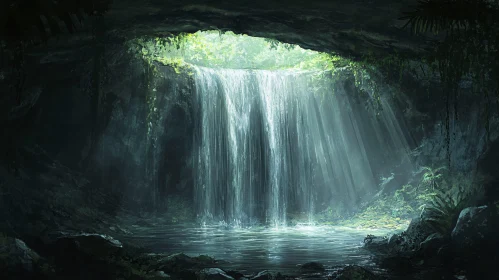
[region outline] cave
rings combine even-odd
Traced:
[[[0,5],[0,72],[2,141],[0,147],[0,278],[5,279],[255,279],[498,279],[499,192],[497,175],[499,142],[499,2],[492,0],[354,1],[175,1],[91,0],[87,1],[9,0]]]

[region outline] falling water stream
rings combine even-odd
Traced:
[[[319,79],[312,72],[219,69],[195,67],[197,125],[198,130],[194,137],[197,152],[194,160],[195,180],[195,204],[200,217],[217,222],[221,221],[233,225],[261,223],[276,226],[286,225],[288,213],[298,213],[312,218],[314,212],[325,209],[325,205],[341,204],[347,208],[355,207],[365,197],[373,194],[376,189],[377,182],[375,173],[380,165],[386,165],[393,151],[407,151],[407,144],[396,119],[388,105],[379,118],[354,101],[341,86],[330,78]]]
[[[138,239],[148,248],[156,252],[183,252],[191,256],[205,254],[228,262],[222,267],[254,272],[265,269],[292,271],[299,264],[311,261],[318,261],[330,267],[348,264],[372,265],[368,253],[362,250],[361,244],[368,231],[314,225],[314,214],[332,206],[347,209],[354,209],[378,191],[378,178],[383,170],[400,162],[407,153],[408,145],[395,113],[383,99],[383,111],[369,110],[365,103],[370,96],[356,96],[340,81],[335,81],[330,74],[322,76],[312,72],[226,69],[216,69],[194,66],[195,97],[193,103],[195,124],[193,166],[194,174],[194,205],[201,223],[194,225],[164,225],[160,223],[150,227],[137,226],[132,239]],[[303,217],[301,226],[291,223],[292,214]]]

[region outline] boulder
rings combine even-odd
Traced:
[[[452,231],[451,237],[453,248],[459,252],[482,252],[480,251],[491,249],[497,246],[497,236],[498,230],[496,226],[497,220],[496,210],[492,207],[484,206],[479,207],[471,207],[463,209],[460,214],[456,225]]]
[[[372,272],[362,267],[356,265],[352,265],[346,267],[339,271],[334,279],[337,280],[379,280],[380,278]]]
[[[403,237],[399,234],[392,234],[388,239],[388,245],[391,247],[395,247],[401,245],[404,241]]]
[[[272,274],[269,272],[265,270],[258,273],[258,274],[251,278],[251,280],[270,280],[274,279]]]
[[[25,277],[33,274],[36,268],[36,263],[40,260],[40,256],[26,245],[22,240],[15,238],[7,237],[0,235],[0,276],[9,277],[14,276],[13,280],[17,277]]]
[[[121,242],[107,235],[99,234],[82,233],[78,234],[64,234],[57,239],[55,246],[61,255],[81,253],[94,257],[100,258],[115,255],[120,253],[123,247]]]
[[[393,271],[395,271],[401,273],[406,273],[412,270],[413,269],[413,265],[411,261],[410,256],[404,255],[389,255],[378,259],[377,263],[378,263],[380,267]]]
[[[285,277],[279,273],[273,273],[266,270],[260,272],[256,275],[253,277],[249,279],[254,280],[278,280],[285,279]]]
[[[448,238],[446,238],[440,234],[438,233],[434,233],[430,235],[421,243],[419,248],[421,253],[425,255],[434,255],[438,253],[441,248],[447,244],[448,244]]]
[[[156,271],[146,276],[146,279],[151,280],[166,280],[171,279],[170,275],[167,274],[162,271]]]
[[[388,243],[388,239],[385,237],[376,236],[372,235],[368,235],[364,240],[364,248],[374,253],[380,254],[384,254],[388,253],[389,249]]]
[[[158,269],[162,270],[169,273],[173,273],[185,270],[191,269],[195,269],[208,268],[213,265],[217,263],[213,258],[206,256],[202,255],[197,257],[191,257],[186,255],[182,253],[171,255],[158,261]]]
[[[425,222],[424,218],[414,218],[407,229],[404,233],[406,240],[409,249],[414,250],[419,248],[421,243],[427,239],[427,237],[434,233],[434,230]]]
[[[230,270],[226,272],[227,274],[235,279],[239,280],[244,279],[246,279],[244,274],[241,273],[237,271],[231,270]]]
[[[196,274],[198,280],[234,280],[234,278],[228,275],[222,270],[218,268],[207,268],[203,269],[197,273]]]
[[[325,271],[325,267],[321,263],[315,262],[309,262],[300,266],[300,270],[308,272],[321,272]]]

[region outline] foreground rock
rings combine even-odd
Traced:
[[[308,262],[310,263],[306,263],[300,266],[300,270],[303,272],[321,272],[325,271],[325,267],[321,263],[315,262]]]
[[[27,278],[35,274],[37,269],[37,264],[40,259],[40,256],[26,245],[23,241],[16,238],[13,238],[0,235],[0,278],[5,279],[13,279],[16,277],[25,277]]]
[[[338,272],[333,279],[336,280],[380,280],[381,278],[376,275],[372,272],[366,269],[359,266],[353,265],[352,266],[348,266]]]
[[[495,209],[487,206],[482,206],[480,207],[471,207],[463,209],[460,214],[457,222],[451,234],[453,246],[458,252],[480,252],[481,250],[490,248],[493,243],[497,246],[497,242],[493,242],[497,239],[498,230],[495,226],[497,217]]]
[[[226,274],[226,272],[218,268],[205,268],[207,269],[203,269],[197,273],[197,279],[200,280],[234,280],[234,278]]]
[[[424,221],[424,217],[419,219],[419,217],[412,220],[408,228],[403,234],[405,238],[406,245],[408,250],[417,250],[420,246],[420,244],[426,240],[430,235],[434,233],[434,231],[429,224]]]
[[[63,233],[57,240],[54,245],[59,252],[64,255],[70,251],[79,251],[80,253],[99,258],[107,257],[119,254],[124,246],[117,240],[110,236],[101,234],[79,233],[81,234],[65,234]]]
[[[265,270],[260,272],[256,275],[253,277],[249,279],[251,280],[283,280],[287,279],[285,276],[280,273],[276,273]]]

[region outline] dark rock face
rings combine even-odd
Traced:
[[[306,263],[300,266],[300,269],[303,271],[308,271],[321,272],[325,270],[325,266],[320,263],[316,262],[308,262],[310,263]]]
[[[379,280],[380,278],[372,272],[366,269],[359,266],[353,265],[352,266],[348,266],[338,272],[338,276],[337,274],[335,278],[332,279],[339,280]]]
[[[437,233],[434,233],[430,235],[421,243],[419,248],[423,253],[424,254],[433,256],[434,255],[438,254],[441,248],[447,244],[448,244],[448,239]]]
[[[222,270],[218,268],[208,268],[202,270],[197,273],[197,279],[200,280],[234,280],[234,278],[228,275]]]
[[[454,253],[455,263],[466,270],[468,279],[497,279],[497,265],[499,262],[499,256],[497,253],[499,249],[499,243],[497,240],[499,233],[497,212],[494,206],[482,206],[478,207],[470,207],[462,210],[457,221],[456,225],[451,234],[452,249]]]
[[[414,218],[405,232],[406,240],[411,249],[415,249],[419,248],[420,244],[427,239],[427,237],[434,233],[434,231],[428,224],[424,222],[424,219],[420,218]]]
[[[34,272],[36,264],[39,260],[40,256],[26,245],[23,241],[16,238],[6,237],[0,236],[0,276],[7,277],[5,278],[9,280],[12,275],[22,276],[26,277],[32,275]]]
[[[145,278],[149,280],[164,280],[171,279],[171,277],[167,274],[162,271],[157,271],[151,274],[152,275],[147,275]]]
[[[70,248],[77,250],[84,254],[91,256],[100,258],[114,255],[119,254],[123,246],[122,246],[121,242],[109,236],[100,234],[91,234],[84,233],[72,235],[70,234],[59,238],[58,239],[55,245],[60,252],[64,252]]]
[[[380,254],[386,253],[389,249],[388,243],[388,239],[384,237],[375,236],[371,235],[368,235],[364,240],[364,247],[370,251],[376,253],[382,253]]]
[[[134,85],[132,90],[126,90],[121,93],[119,102],[113,107],[108,125],[100,137],[98,147],[95,152],[95,172],[97,179],[101,179],[103,184],[117,192],[121,192],[125,198],[136,203],[135,207],[141,207],[155,209],[167,207],[165,200],[166,195],[182,195],[187,198],[192,188],[192,172],[189,168],[188,162],[190,158],[193,130],[193,118],[191,110],[192,96],[192,82],[187,75],[176,74],[172,68],[158,66],[158,73],[151,77],[136,81],[142,86]],[[141,67],[137,66],[130,71],[139,71]],[[149,83],[148,87],[144,87],[143,83]]]
[[[218,262],[207,256],[190,257],[182,253],[171,255],[159,254],[146,254],[136,257],[136,262],[142,266],[140,267],[146,267],[148,271],[162,271],[175,278],[192,279],[229,279],[234,278],[225,272],[213,267],[218,265]],[[232,278],[216,278],[219,277],[225,277],[225,275]]]
[[[453,246],[457,251],[464,252],[479,252],[485,249],[492,247],[498,243],[494,240],[497,238],[498,229],[493,227],[498,223],[494,221],[497,217],[495,209],[487,206],[482,206],[480,207],[471,207],[463,209],[460,214],[455,227],[452,232],[451,237]]]
[[[499,168],[499,161],[497,160],[499,157],[499,139],[495,139],[497,140],[491,142],[488,150],[483,156],[478,163],[478,168],[482,174],[484,174],[489,178],[484,184],[484,198],[483,204],[484,204],[499,200],[499,175],[497,171]]]
[[[265,270],[260,272],[256,275],[249,279],[254,280],[278,280],[285,279],[285,277],[279,273],[275,273],[268,271]]]
[[[347,55],[358,55],[362,53],[392,54],[394,50],[400,53],[418,53],[424,51],[424,40],[411,35],[408,31],[400,30],[404,23],[398,20],[402,12],[407,10],[414,2],[409,0],[399,1],[388,0],[367,2],[335,1],[316,0],[304,2],[296,1],[279,2],[259,0],[255,1],[237,1],[209,2],[196,0],[180,1],[149,1],[115,1],[107,17],[108,24],[115,34],[130,35],[161,35],[166,30],[176,32],[195,32],[199,30],[231,30],[237,33],[245,33],[251,36],[273,38],[285,42],[301,45],[302,47],[321,51],[334,51]]]

